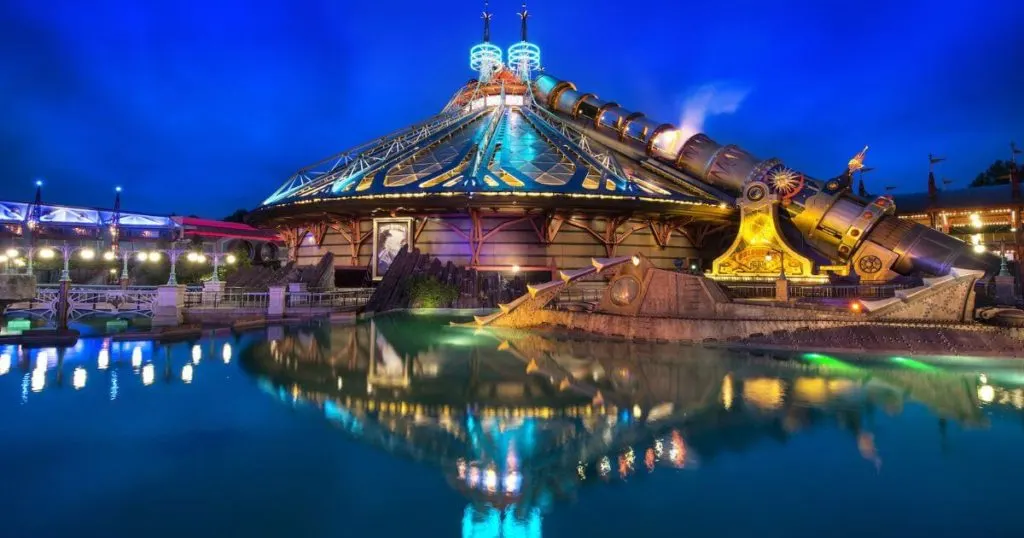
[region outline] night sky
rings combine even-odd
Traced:
[[[29,200],[34,178],[45,178],[44,199],[58,203],[110,206],[115,185],[124,185],[124,207],[131,210],[222,217],[241,207],[254,208],[297,168],[434,114],[473,73],[468,70],[468,48],[481,39],[480,1],[465,1],[91,0],[2,0],[0,8],[0,199]],[[898,184],[897,193],[924,190],[929,152],[949,157],[936,174],[963,188],[995,159],[1008,159],[1011,139],[1024,146],[1024,3],[1019,0],[955,2],[939,0],[661,2],[573,0],[533,0],[530,38],[541,47],[547,72],[653,118],[678,124],[689,97],[702,96],[715,108],[735,112],[707,117],[704,129],[718,141],[736,143],[762,157],[776,156],[818,178],[839,174],[849,157],[868,143],[869,189]],[[492,0],[494,42],[505,48],[518,39],[518,1]]]

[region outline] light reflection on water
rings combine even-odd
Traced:
[[[843,455],[841,468],[886,473],[889,457],[908,466],[892,421],[936,432],[943,451],[949,450],[952,423],[960,431],[988,432],[994,423],[1019,422],[1024,408],[1024,370],[1020,361],[925,361],[900,357],[847,358],[811,353],[782,357],[667,345],[614,342],[514,331],[479,331],[447,327],[432,318],[393,316],[355,325],[330,328],[274,328],[267,334],[223,335],[171,346],[88,338],[72,349],[0,347],[0,390],[20,393],[20,406],[44,405],[50,396],[64,410],[83,405],[94,390],[125,413],[155,405],[185,405],[204,394],[214,406],[256,407],[269,396],[301,416],[316,417],[342,431],[344,437],[432,470],[467,503],[458,524],[464,536],[541,536],[550,519],[560,529],[559,514],[575,503],[586,503],[605,487],[644,492],[678,473],[716,473],[736,463],[736,454],[755,453],[772,441],[795,445],[831,431],[827,451]],[[240,370],[253,388],[235,388],[235,400],[218,400],[217,393]],[[438,514],[439,525],[449,529],[459,518]],[[187,423],[162,426],[168,429],[187,428]],[[0,403],[0,411],[10,412],[11,403]],[[186,457],[170,465],[191,465]]]

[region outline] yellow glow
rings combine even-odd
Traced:
[[[743,389],[743,396],[745,400],[762,409],[769,410],[777,409],[781,407],[784,394],[784,389],[781,380],[772,378],[758,378],[745,381]]]
[[[512,266],[512,272],[515,273],[519,273],[521,269],[519,265],[517,264],[516,264]]]
[[[820,404],[825,403],[828,399],[829,393],[826,380],[822,378],[798,378],[794,383],[793,390],[794,396],[805,402],[816,404]]]
[[[656,148],[667,153],[673,154],[677,153],[683,141],[682,138],[682,133],[677,129],[671,129],[661,133],[654,139],[653,144]]]
[[[148,260],[148,253],[144,252],[138,252],[136,255],[136,259],[140,262],[144,262]]]
[[[55,251],[50,248],[44,248],[39,251],[39,257],[42,259],[51,259],[55,257]]]
[[[113,268],[110,268],[108,272],[110,273],[108,274],[116,275],[117,273],[117,269]]]
[[[197,263],[205,263],[206,261],[206,257],[205,255],[201,253],[197,255],[196,260]]]
[[[722,400],[723,405],[726,410],[730,409],[733,403],[734,395],[733,381],[730,374],[728,374],[723,378],[721,390]]]
[[[25,260],[21,258],[17,258],[13,260],[13,263],[18,267],[24,267],[26,264]]]
[[[632,256],[631,260],[634,266],[639,266],[639,265],[641,261],[639,257],[640,256],[633,255],[635,256]]]
[[[980,228],[984,225],[979,214],[975,212],[969,215],[969,219],[972,227],[976,228]]]
[[[95,250],[90,248],[86,248],[80,251],[80,255],[82,259],[86,260],[90,260],[94,259],[96,254]]]
[[[161,260],[162,258],[162,254],[158,251],[153,251],[148,254],[148,260],[153,262],[157,262]]]
[[[198,255],[194,252],[189,252],[186,257],[188,261],[192,262],[196,262],[197,261]]]
[[[237,257],[232,254],[228,254],[225,259],[228,264],[233,264],[237,262]]]
[[[979,400],[985,403],[991,403],[994,399],[995,393],[994,389],[991,385],[985,384],[978,387],[977,393]]]
[[[974,252],[979,254],[983,253],[987,250],[986,249],[985,245],[981,244],[977,244],[973,246],[973,250]]]
[[[103,254],[103,259],[107,261],[111,261],[115,259],[116,258],[116,254],[112,251],[105,251]]]
[[[8,256],[4,254],[0,254],[0,263],[5,263],[9,261],[9,260]]]
[[[19,253],[17,249],[13,248],[8,248],[5,252],[6,256],[9,258],[13,259],[18,257]]]

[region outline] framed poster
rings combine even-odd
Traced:
[[[413,218],[380,218],[373,220],[373,236],[372,275],[373,280],[381,280],[394,261],[402,247],[408,246],[411,250],[413,237]]]

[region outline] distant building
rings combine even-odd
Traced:
[[[1019,282],[1024,278],[1020,261],[1024,255],[1024,239],[1022,235],[1022,214],[1024,210],[1024,199],[1021,195],[1019,177],[1013,177],[1010,184],[949,190],[939,190],[936,186],[934,175],[929,174],[928,191],[895,196],[897,214],[900,218],[914,221],[958,238],[972,245],[976,252],[984,251],[1005,255],[1010,269]]]

